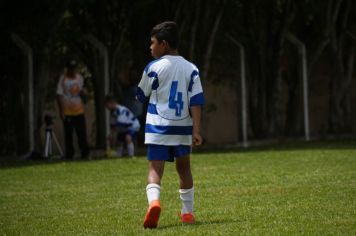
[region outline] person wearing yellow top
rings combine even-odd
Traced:
[[[60,78],[57,87],[57,99],[60,115],[60,116],[63,121],[65,140],[65,159],[72,160],[74,155],[73,138],[73,132],[75,131],[77,135],[78,139],[78,144],[81,150],[81,159],[87,159],[89,155],[89,149],[87,141],[86,126],[85,116],[84,111],[84,104],[82,99],[83,91],[84,80],[81,74],[77,72],[77,63],[74,59],[67,62],[65,70],[63,74]]]

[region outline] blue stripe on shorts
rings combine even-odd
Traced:
[[[183,157],[191,153],[191,146],[185,145],[170,146],[162,145],[148,144],[147,159],[150,161],[154,160],[165,161],[173,162],[174,158],[178,158]]]

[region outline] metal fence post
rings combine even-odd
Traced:
[[[29,156],[34,149],[34,102],[33,81],[33,57],[32,48],[23,40],[16,34],[12,32],[11,37],[12,41],[21,49],[26,58],[27,66],[26,64],[27,70],[27,76],[28,98],[28,119],[29,125],[28,129],[29,135],[28,140],[29,138],[29,152],[28,154]]]
[[[298,51],[300,55],[301,64],[302,68],[302,72],[303,92],[303,97],[304,117],[304,128],[306,142],[310,140],[309,115],[308,86],[307,65],[307,58],[305,44],[301,41],[294,35],[291,33],[287,33],[286,37],[289,41],[298,47]]]
[[[238,46],[240,53],[240,67],[241,87],[241,95],[242,123],[242,127],[243,143],[243,147],[246,148],[248,147],[248,141],[247,120],[247,102],[246,83],[245,62],[245,50],[243,45],[239,42],[229,35],[227,35],[228,38],[237,46]]]
[[[109,59],[108,50],[106,46],[95,37],[93,35],[89,34],[90,35],[86,35],[87,40],[97,49],[98,49],[100,53],[103,58],[104,72],[104,93],[106,96],[109,92]],[[110,131],[110,117],[109,112],[107,109],[105,112],[105,137],[107,137]],[[108,148],[108,143],[106,143],[106,148]]]

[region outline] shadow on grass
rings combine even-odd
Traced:
[[[225,224],[234,223],[237,221],[229,220],[214,220],[210,221],[197,221],[196,223],[192,224],[186,224],[180,223],[164,225],[158,227],[157,230],[163,230],[178,227],[184,226],[185,227],[193,227],[205,225],[212,225]]]
[[[243,148],[236,145],[214,146],[205,146],[194,149],[194,153],[199,153],[203,154],[208,153],[239,153],[254,152],[277,151],[286,151],[309,150],[356,150],[356,140],[351,140],[350,139],[346,140],[312,141],[307,142],[298,140],[294,141],[289,140],[285,141],[278,140],[274,142],[251,143],[251,146],[247,148]],[[78,159],[70,161],[66,161],[59,159],[46,160],[44,159],[32,159],[20,160],[14,157],[1,158],[0,156],[0,169],[16,168],[29,166],[40,165],[46,165],[55,164],[63,162],[74,163],[78,163],[98,161],[113,160],[112,158],[100,157],[96,157],[90,160],[84,160]],[[122,160],[129,160],[131,159],[123,157],[125,158],[119,158]],[[139,152],[143,155],[144,151],[143,149]]]
[[[86,159],[82,159],[66,160],[57,158],[49,159],[27,159],[21,160],[14,158],[13,159],[9,158],[0,158],[0,169],[4,169],[17,168],[34,166],[47,165],[51,165],[61,163],[82,163],[95,162],[102,161],[123,160],[132,160],[131,158],[125,157],[115,159],[111,158],[101,157],[94,157],[96,158]]]
[[[356,150],[356,139],[352,140],[348,139],[346,140],[338,140],[318,141],[314,141],[288,140],[278,140],[255,142],[251,142],[249,147],[243,148],[240,144],[236,144],[221,146],[212,146],[197,148],[194,153],[229,153],[233,152],[240,153],[252,152],[273,151],[286,151],[309,150]]]

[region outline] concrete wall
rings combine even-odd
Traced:
[[[237,103],[241,101],[237,100],[235,89],[233,87],[225,85],[219,85],[218,87],[212,84],[205,83],[204,85],[206,104],[204,108],[202,124],[202,134],[206,142],[210,144],[217,144],[234,143],[238,141],[238,121],[240,118],[240,112],[237,111]],[[213,109],[214,106],[217,109]]]

